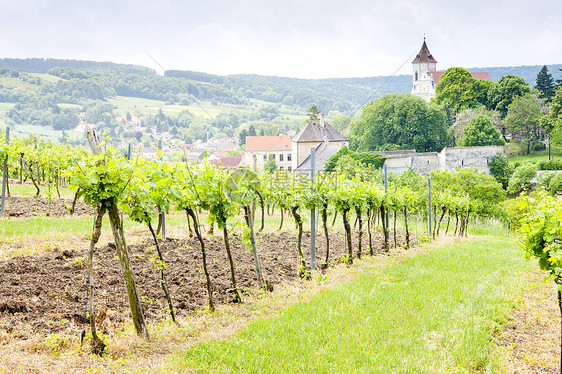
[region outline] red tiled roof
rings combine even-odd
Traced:
[[[477,79],[488,80],[492,80],[487,72],[470,72],[473,78]],[[437,72],[430,72],[433,78],[434,83],[436,84],[438,83],[445,72],[444,71],[441,71]]]
[[[244,156],[243,154],[238,154],[240,155],[236,155],[227,157],[220,158],[219,160],[212,161],[216,166],[220,166],[233,169],[239,167],[242,161]]]
[[[291,151],[292,147],[292,143],[290,138],[285,135],[280,136],[246,136],[246,151]]]
[[[229,151],[222,150],[218,150],[213,153],[218,156],[220,158],[228,157],[228,154],[231,152]]]
[[[487,72],[471,72],[471,75],[474,77],[472,78],[486,80],[492,80]]]

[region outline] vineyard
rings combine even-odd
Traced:
[[[491,221],[507,221],[507,216],[499,204],[505,199],[505,192],[493,178],[473,169],[433,172],[430,180],[413,172],[385,177],[383,170],[357,169],[343,166],[330,173],[317,173],[314,178],[280,171],[269,173],[247,169],[231,170],[217,168],[209,163],[191,164],[184,160],[144,159],[136,151],[129,155],[117,153],[91,136],[91,152],[35,139],[15,139],[1,145],[1,157],[7,158],[8,192],[28,185],[37,197],[8,196],[3,206],[6,225],[27,219],[37,210],[54,221],[73,216],[77,220],[86,219],[90,228],[82,231],[82,243],[74,248],[57,248],[32,256],[16,256],[0,263],[0,324],[11,326],[8,333],[23,336],[34,334],[69,334],[82,337],[98,355],[107,350],[107,335],[131,325],[140,337],[151,338],[151,326],[165,320],[179,326],[186,317],[205,310],[211,313],[220,305],[235,305],[288,283],[321,279],[323,273],[338,264],[350,266],[358,259],[407,251],[418,244],[442,237],[465,237],[472,225]],[[130,226],[145,227],[131,234]]]

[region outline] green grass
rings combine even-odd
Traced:
[[[15,180],[10,180],[9,188],[12,196],[36,196],[36,189],[33,184],[26,183],[22,184],[18,184]],[[60,187],[59,190],[61,194],[61,198],[72,199],[74,198],[74,192],[66,188]],[[40,197],[47,198],[48,196],[48,187],[44,185],[40,185]],[[52,199],[58,197],[54,184],[51,189]]]
[[[70,217],[53,217],[39,216],[37,217],[18,219],[1,219],[0,232],[0,242],[17,242],[25,240],[34,240],[43,241],[47,239],[63,238],[69,235],[83,235],[88,236],[92,233],[94,218],[93,216]],[[171,214],[166,216],[166,224],[168,228],[177,227],[186,227],[187,234],[187,222],[184,214],[182,214]],[[125,217],[124,222],[125,229],[133,231],[139,231],[148,230],[145,225],[135,222]],[[110,231],[109,220],[104,216],[103,230]]]
[[[21,219],[3,219],[0,228],[0,242],[15,242],[34,239],[59,238],[69,235],[87,235],[91,234],[93,225],[93,217],[86,217],[63,217],[59,218],[45,217],[36,217]],[[108,226],[107,222],[103,225],[107,228]]]
[[[55,130],[49,126],[38,126],[21,124],[17,124],[13,127],[15,131],[10,136],[15,136],[23,138],[27,138],[31,134],[37,134],[46,138],[49,138],[53,141],[58,142],[62,137],[62,130]],[[67,133],[70,139],[80,139],[85,138],[85,134],[77,132],[73,130],[68,130]]]
[[[187,110],[196,116],[204,117],[209,119],[209,113],[214,119],[219,113],[225,112],[246,113],[257,109],[261,106],[274,105],[268,102],[257,100],[251,100],[251,106],[220,103],[214,104],[208,101],[202,101],[198,103],[192,103],[188,105],[166,105],[165,101],[140,98],[134,97],[117,96],[107,100],[117,106],[117,112],[124,116],[127,111],[132,114],[139,113],[156,115],[160,109],[166,114],[175,117],[183,110]],[[291,119],[300,119],[305,118],[305,114],[296,112],[294,107],[282,105],[278,107],[281,114]]]
[[[518,163],[529,162],[533,162],[548,161],[549,157],[548,149],[547,151],[543,151],[529,154],[529,155],[514,156],[509,158],[509,162],[511,163],[520,162]],[[553,147],[553,159],[562,159],[562,150],[554,149]]]
[[[49,82],[56,83],[60,80],[61,80],[61,78],[50,74],[44,73],[28,73],[28,74],[42,79]]]
[[[176,370],[193,369],[202,373],[458,373],[491,373],[500,371],[499,354],[494,345],[493,336],[510,305],[510,292],[518,281],[517,274],[530,266],[512,243],[512,239],[505,236],[495,236],[439,248],[427,254],[406,260],[401,264],[364,275],[357,281],[323,293],[306,303],[299,303],[272,317],[252,323],[245,331],[225,341],[212,341],[201,343],[175,359]]]

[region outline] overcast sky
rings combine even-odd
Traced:
[[[411,74],[411,61],[420,48],[425,34],[429,49],[437,60],[439,71],[453,66],[482,67],[553,64],[562,62],[562,0],[484,0],[466,1],[444,0],[261,0],[154,0],[150,1],[116,0],[0,0],[0,58],[43,57],[133,63],[159,69],[149,54],[166,69],[193,70],[222,75],[244,73],[304,78],[355,77],[390,75],[402,66],[397,74]]]

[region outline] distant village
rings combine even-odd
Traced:
[[[135,135],[130,138],[124,137],[118,147],[126,148],[135,143],[135,152],[139,151],[144,158],[156,158],[159,151],[156,146],[142,147],[140,139],[148,136],[152,140],[152,144],[161,144],[161,151],[168,157],[184,155],[189,161],[196,162],[206,159],[218,166],[233,169],[244,167],[262,169],[268,160],[272,159],[279,170],[308,174],[311,170],[322,171],[327,161],[341,148],[349,145],[349,139],[333,127],[325,119],[322,113],[319,118],[311,120],[297,134],[293,131],[275,136],[247,136],[242,152],[240,141],[237,137],[226,137],[204,141],[198,140],[193,144],[171,145],[172,135],[167,132],[159,133],[155,128],[143,127],[141,120],[135,116],[115,116],[117,133],[128,132]],[[446,147],[440,152],[419,153],[414,150],[386,151],[373,152],[386,158],[385,164],[390,172],[400,174],[409,168],[419,173],[427,175],[433,170],[453,170],[457,167],[472,167],[489,173],[488,163],[497,153],[505,151],[503,146],[481,146],[477,147]],[[428,103],[435,96],[435,87],[445,72],[436,70],[437,61],[430,52],[424,39],[421,49],[412,62],[413,70],[411,95],[423,98]],[[96,128],[95,124],[79,124],[74,130],[78,132],[85,132]],[[491,80],[487,72],[470,72],[475,79]],[[311,152],[314,148],[314,165],[311,164]]]

